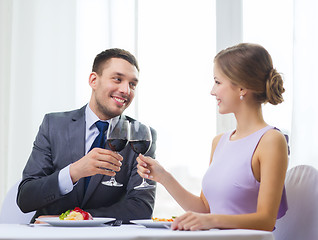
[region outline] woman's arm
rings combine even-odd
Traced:
[[[185,211],[192,211],[205,213],[209,212],[208,204],[202,193],[200,197],[193,194],[186,190],[173,176],[160,165],[158,161],[150,157],[146,157],[141,155],[137,158],[138,164],[138,172],[140,176],[149,179],[156,181],[163,185],[169,193]]]
[[[142,177],[150,179],[160,183],[164,186],[169,193],[185,211],[192,211],[202,213],[209,213],[210,211],[209,205],[205,197],[202,192],[199,197],[193,194],[188,191],[167,171],[159,164],[159,162],[149,157],[145,157],[141,155],[137,158],[138,164],[138,172]],[[212,144],[212,149],[211,153],[210,162],[211,163],[214,151],[219,140],[221,136],[221,135],[215,137]]]

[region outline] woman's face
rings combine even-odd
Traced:
[[[240,87],[233,84],[230,79],[223,74],[217,64],[216,62],[214,65],[214,85],[211,91],[211,95],[216,97],[217,102],[219,109],[219,113],[222,114],[232,113],[236,110],[240,100],[240,95],[241,89]]]

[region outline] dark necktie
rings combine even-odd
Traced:
[[[106,140],[105,136],[105,132],[108,128],[108,122],[97,121],[95,124],[99,131],[99,134],[95,139],[89,151],[96,147],[101,148],[105,148],[105,140]],[[85,193],[88,186],[91,176],[87,176],[89,177],[85,177]]]

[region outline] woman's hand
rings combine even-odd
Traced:
[[[153,180],[157,182],[162,183],[161,180],[164,179],[164,175],[168,173],[166,171],[159,163],[159,162],[154,159],[150,157],[139,154],[139,155],[137,158],[138,166],[137,164],[138,171],[137,171],[140,176],[144,178]]]
[[[213,228],[214,228],[212,219],[213,215],[205,213],[204,213],[187,212],[181,216],[176,218],[172,224],[171,227],[172,230],[188,230],[192,231],[201,230],[207,230]]]

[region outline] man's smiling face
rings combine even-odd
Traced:
[[[92,72],[90,76],[89,83],[92,89],[92,94],[90,102],[90,107],[94,112],[100,119],[105,120],[115,117],[123,113],[123,112],[130,104],[134,98],[135,94],[135,89],[137,85],[138,81],[138,71],[135,66],[131,64],[127,61],[123,59],[119,58],[113,58],[104,63],[104,67],[101,76],[94,72]]]

